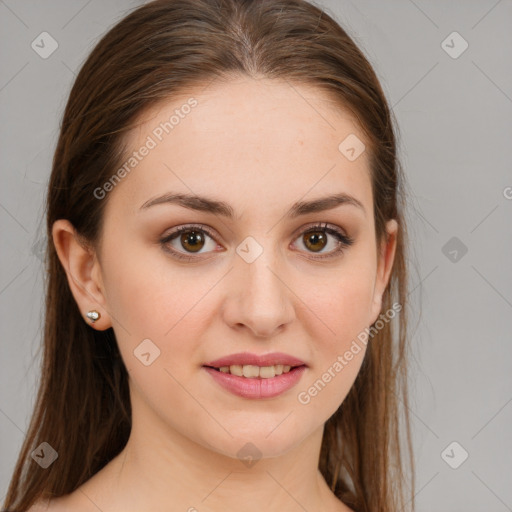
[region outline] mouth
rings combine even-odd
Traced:
[[[203,370],[210,375],[214,382],[230,393],[246,399],[269,399],[281,396],[298,384],[308,367],[304,362],[287,354],[277,353],[262,355],[239,353],[216,360],[202,366]]]
[[[247,352],[243,352],[230,355],[208,362],[202,366],[203,370],[210,375],[213,380],[224,389],[235,395],[248,399],[260,399],[277,397],[292,389],[301,379],[308,367],[303,361],[289,354],[278,352],[263,354],[258,354]]]
[[[235,365],[223,366],[216,367],[216,366],[203,365],[206,367],[221,373],[234,375],[238,377],[243,377],[249,379],[271,379],[275,377],[295,371],[299,368],[307,366],[305,364],[297,365],[284,365],[280,364],[268,366],[246,365]]]

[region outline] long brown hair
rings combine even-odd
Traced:
[[[407,506],[414,511],[414,465],[408,409],[407,375],[409,346],[407,330],[407,233],[404,214],[406,202],[405,181],[398,159],[395,121],[374,70],[359,48],[337,22],[319,8],[304,0],[155,0],[135,9],[103,36],[82,67],[71,90],[62,121],[47,196],[46,308],[41,379],[34,412],[3,506],[12,511],[27,510],[36,500],[69,494],[100,470],[124,448],[130,434],[131,412],[127,373],[120,356],[112,328],[99,332],[86,325],[74,299],[52,242],[52,224],[61,217],[70,220],[82,238],[93,245],[99,242],[104,209],[109,196],[99,201],[92,192],[106,183],[126,157],[122,139],[146,110],[162,100],[174,98],[189,87],[239,75],[287,80],[291,84],[309,84],[325,92],[354,114],[368,138],[377,243],[384,239],[386,220],[396,219],[399,225],[396,253],[389,284],[383,296],[383,312],[398,302],[402,307],[397,319],[384,325],[372,339],[353,387],[335,414],[326,422],[319,464],[321,472],[335,494],[357,512],[395,512]],[[47,442],[59,453],[58,459],[45,470],[30,458],[30,454],[41,442]],[[406,443],[405,450],[400,441],[404,431]]]

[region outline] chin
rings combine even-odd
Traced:
[[[244,429],[241,431],[233,428],[226,427],[233,436],[226,435],[214,440],[210,438],[206,445],[209,449],[219,454],[232,458],[238,459],[243,462],[247,458],[256,460],[262,458],[273,458],[282,456],[300,444],[308,434],[308,432],[302,433],[295,428],[279,426],[275,422],[272,428],[257,428],[254,424],[252,429]]]

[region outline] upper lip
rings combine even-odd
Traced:
[[[297,358],[287,354],[277,352],[260,355],[246,352],[229,355],[207,363],[203,366],[211,366],[217,368],[234,365],[253,365],[262,367],[269,366],[280,365],[297,366],[306,365],[303,361]]]

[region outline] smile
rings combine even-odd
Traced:
[[[260,378],[264,379],[273,378],[282,374],[290,372],[292,366],[288,365],[257,366],[255,365],[233,365],[229,366],[223,366],[218,368],[212,367],[215,369],[223,373],[227,373],[241,377],[250,378]]]
[[[248,399],[260,399],[278,397],[296,385],[300,380],[307,367],[304,365],[294,367],[290,366],[280,368],[281,365],[262,367],[251,365],[233,365],[228,367],[222,367],[218,368],[207,366],[202,367],[213,379],[221,387],[234,395]]]

